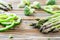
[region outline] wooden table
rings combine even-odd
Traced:
[[[25,9],[21,8],[18,8],[17,5],[21,2],[18,0],[5,0],[3,1],[10,2],[13,6],[13,10],[8,12],[13,13],[15,13],[16,14],[22,18],[22,22],[21,25],[20,25],[15,28],[15,30],[9,30],[5,32],[0,32],[0,40],[47,40],[48,38],[46,37],[60,37],[60,32],[56,33],[44,34],[40,33],[38,29],[34,29],[31,25],[30,27],[29,24],[34,23],[37,21],[34,19],[39,18],[45,18],[49,16],[51,16],[45,12],[41,10],[36,10],[36,14],[35,12],[33,16],[26,16],[24,15],[24,11],[23,10]],[[39,1],[41,5],[41,6],[45,6],[45,4],[46,0],[31,0],[31,4],[33,1]],[[9,35],[13,35],[14,38],[13,39],[9,39]],[[57,3],[58,6],[60,3],[59,1],[60,1],[60,0],[58,0],[56,1]],[[58,40],[56,39],[52,38],[54,39],[52,40]]]

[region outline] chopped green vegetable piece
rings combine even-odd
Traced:
[[[30,4],[30,0],[22,0],[22,1],[24,4],[29,6]]]
[[[3,9],[5,11],[13,10],[12,9],[12,5],[1,0],[0,1],[0,5],[1,5],[3,6],[0,8]],[[6,8],[2,8],[3,7],[4,7]]]
[[[47,0],[46,4],[49,5],[55,5],[56,4],[56,0]]]
[[[9,39],[12,39],[14,37],[11,35],[9,35]]]
[[[11,11],[13,8],[11,4],[8,4],[8,5],[10,8]]]
[[[24,8],[25,6],[26,5],[22,2],[17,6],[20,8]]]
[[[32,5],[31,3],[31,7],[38,9],[42,8],[41,7],[40,3],[36,1],[35,2],[34,1]]]
[[[28,16],[32,15],[35,11],[36,10],[28,6],[25,6],[24,11],[25,15]]]

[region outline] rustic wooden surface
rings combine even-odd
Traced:
[[[48,38],[46,37],[60,37],[60,32],[56,33],[44,34],[41,33],[37,30],[39,29],[33,29],[33,27],[28,25],[34,22],[34,23],[37,22],[33,19],[40,18],[44,18],[48,16],[51,16],[45,12],[41,10],[36,10],[36,14],[35,12],[33,16],[26,16],[24,15],[24,11],[23,10],[25,9],[21,8],[18,8],[17,6],[20,2],[20,0],[2,0],[12,4],[13,6],[13,10],[8,12],[13,13],[14,13],[21,17],[22,18],[22,22],[21,25],[18,26],[14,29],[16,30],[9,30],[6,32],[0,32],[0,40],[47,40]],[[39,1],[41,4],[41,6],[45,6],[45,4],[46,0],[31,0],[31,4],[33,1]],[[9,39],[9,35],[13,35],[14,38],[13,39]],[[60,4],[60,0],[55,0],[57,1],[57,5],[59,5]],[[56,40],[58,39],[54,39],[52,40]]]

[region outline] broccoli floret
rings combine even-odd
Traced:
[[[56,3],[56,1],[54,0],[49,0],[45,3],[48,5],[55,5]]]
[[[28,6],[25,6],[24,11],[25,15],[27,16],[32,15],[35,11],[36,10]]]

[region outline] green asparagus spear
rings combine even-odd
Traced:
[[[47,17],[46,19],[42,19],[42,20],[40,20],[36,23],[35,28],[40,28],[44,24],[44,25],[48,25],[49,23],[51,24],[52,22],[56,22],[58,20],[60,15],[59,14],[57,14]],[[58,19],[55,18],[58,18]],[[56,20],[55,20],[56,19]],[[54,21],[53,21],[54,20]]]
[[[0,0],[0,5],[1,5],[5,7],[10,10],[12,9],[12,8],[11,4],[9,4],[5,2]]]
[[[49,33],[51,31],[55,30],[57,26],[59,23],[60,25],[60,16],[56,17],[54,21],[53,18],[49,20],[44,24],[41,26],[40,30],[43,30],[41,32],[45,33]],[[56,27],[54,27],[55,25]],[[49,24],[49,22],[50,22],[50,23]],[[57,28],[57,29],[58,29],[59,28]]]
[[[39,29],[44,23],[48,21],[48,19],[41,19],[43,20],[39,20],[36,24],[35,28],[38,28]]]
[[[46,18],[49,19],[54,18],[60,16],[60,14],[57,14],[57,13],[53,15]]]
[[[0,10],[8,11],[9,10],[5,7],[1,5],[0,6]]]
[[[56,16],[54,18],[54,16],[47,21],[48,22],[43,23],[43,24],[40,29],[41,31],[42,29],[41,33],[43,31],[45,33],[44,29],[45,30],[47,30],[46,33],[49,32],[54,29],[53,27],[51,30],[49,29],[55,25],[56,26],[58,22],[59,24],[60,19],[60,15],[58,16],[59,15]],[[56,15],[56,14],[55,13],[55,15]]]
[[[52,26],[46,29],[44,29],[43,28],[42,33],[47,33],[52,32],[56,29],[59,30],[60,28],[60,23],[57,24],[56,22],[57,25]]]

